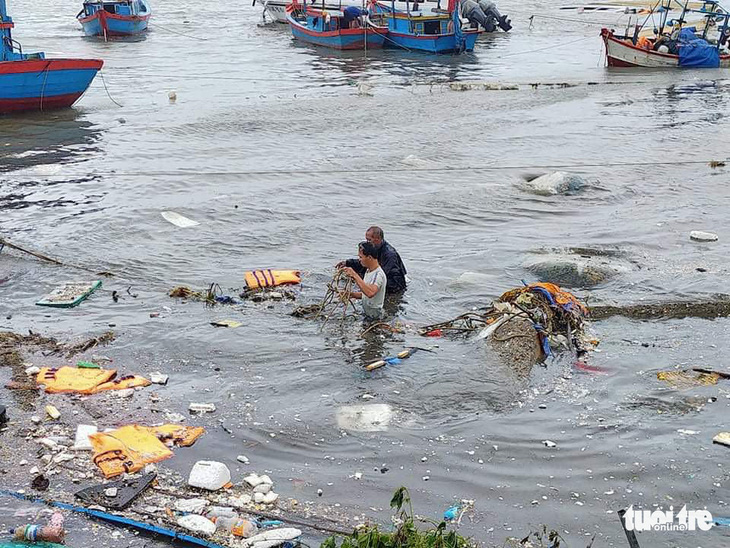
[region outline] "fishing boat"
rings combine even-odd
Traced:
[[[46,59],[45,53],[23,53],[20,44],[12,38],[11,30],[15,27],[12,18],[8,16],[5,0],[0,0],[0,114],[29,110],[45,110],[72,106],[86,90],[103,64],[103,60],[87,59]]]
[[[450,9],[444,10],[426,8],[423,4],[414,3],[415,9],[411,9],[410,2],[406,2],[406,11],[397,10],[393,1],[389,5],[383,2],[375,2],[372,6],[372,13],[368,18],[371,24],[388,27],[386,46],[434,53],[449,53],[467,51],[473,51],[478,35],[483,31],[476,29],[464,29],[459,14],[459,2],[450,2]]]
[[[139,34],[147,30],[149,20],[151,16],[151,9],[145,0],[88,0],[83,3],[83,8],[77,16],[87,36],[102,36],[106,39],[110,36],[129,36]]]
[[[699,68],[730,68],[730,50],[727,45],[730,35],[730,15],[714,1],[708,1],[699,9],[691,9],[687,3],[682,6],[681,14],[677,20],[668,20],[672,0],[667,0],[661,4],[663,8],[659,15],[659,25],[647,33],[645,27],[653,11],[642,24],[636,23],[632,29],[629,25],[624,34],[618,34],[613,30],[602,28],[601,34],[605,47],[608,67],[676,68],[680,67]],[[688,23],[686,19],[693,14],[701,14],[701,20],[696,23]]]
[[[388,32],[387,26],[376,26],[369,23],[366,17],[367,12],[351,5],[343,10],[332,10],[316,9],[310,6],[305,8],[293,2],[289,7],[288,21],[294,38],[312,44],[334,48],[340,50],[359,50],[375,48],[381,48]]]

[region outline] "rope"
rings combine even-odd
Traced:
[[[119,107],[123,106],[115,100],[114,100],[110,94],[105,81],[103,71],[100,69],[99,73],[101,77],[105,91],[106,91],[107,95],[111,101]]]
[[[365,175],[383,173],[438,173],[499,171],[507,170],[554,169],[569,169],[628,167],[662,167],[701,165],[714,165],[721,168],[726,161],[706,160],[681,160],[671,161],[637,162],[614,161],[606,162],[562,164],[558,163],[548,164],[528,164],[469,166],[425,167],[378,167],[366,169],[338,168],[314,170],[291,170],[283,169],[279,170],[193,171],[182,170],[176,171],[148,171],[126,172],[114,171],[113,176],[142,177],[178,177],[201,176],[211,177],[244,176],[310,175],[345,174]],[[111,175],[112,172],[97,172],[89,174],[93,176],[100,176]],[[55,174],[45,176],[48,178],[68,176]]]
[[[589,39],[595,38],[591,36],[587,36],[572,41],[566,42],[561,42],[556,45],[552,45],[536,49],[519,52],[505,54],[501,56],[497,57],[498,58],[512,57],[513,56],[539,52],[542,51],[555,49],[564,46],[569,45]]]
[[[203,41],[207,41],[207,38],[202,38],[187,34],[172,30],[160,25],[152,23],[148,23],[149,26],[152,26],[173,34],[179,35],[185,37],[196,40]]]

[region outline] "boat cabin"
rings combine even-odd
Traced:
[[[359,17],[346,17],[346,14],[341,10],[325,10],[308,7],[306,11],[306,27],[312,31],[321,32],[330,32],[343,29],[356,28],[360,28],[362,25]]]
[[[148,7],[144,1],[140,0],[120,0],[116,1],[94,1],[84,2],[84,8],[83,13],[86,17],[92,15],[98,11],[103,10],[114,15],[131,16],[146,15],[149,11]]]

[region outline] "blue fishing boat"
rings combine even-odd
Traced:
[[[0,114],[28,110],[46,110],[71,106],[84,93],[103,64],[103,60],[87,59],[46,59],[45,53],[23,53],[20,44],[12,38],[11,30],[15,27],[12,18],[8,16],[5,0],[0,0]]]
[[[406,11],[397,10],[393,1],[390,5],[382,2],[371,4],[371,14],[368,18],[372,25],[388,26],[386,46],[435,53],[459,53],[465,51],[473,51],[478,35],[483,31],[476,29],[462,29],[458,2],[452,2],[449,10],[440,10],[436,8],[427,8],[422,4],[414,3],[416,9],[410,10],[410,3],[406,1]]]
[[[341,50],[358,50],[382,48],[388,30],[387,26],[376,26],[367,21],[367,11],[354,6],[347,7],[343,10],[332,10],[316,9],[310,6],[304,8],[295,3],[287,7],[287,17],[293,37],[312,44],[329,47]]]
[[[106,39],[110,36],[127,36],[139,34],[147,30],[149,20],[152,14],[151,9],[145,0],[113,0],[109,1],[99,0],[90,0],[83,3],[83,8],[77,16],[87,36],[102,36]]]

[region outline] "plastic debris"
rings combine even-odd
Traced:
[[[175,212],[169,211],[164,211],[160,213],[162,217],[169,222],[179,227],[184,228],[198,226],[200,223],[183,216]]]
[[[695,241],[704,242],[708,242],[717,241],[719,238],[717,234],[709,232],[701,231],[690,231],[690,239]]]
[[[208,500],[200,498],[195,498],[191,499],[179,499],[175,501],[175,509],[182,512],[194,513],[199,514],[204,512],[205,507],[209,504]]]
[[[31,487],[36,490],[40,491],[44,491],[48,489],[50,482],[47,477],[42,474],[39,474],[34,477],[31,483]]]
[[[177,522],[179,526],[203,535],[206,536],[210,536],[216,532],[216,525],[210,520],[202,516],[195,514],[189,514],[178,518]]]
[[[159,372],[155,372],[150,374],[150,381],[155,384],[166,385],[170,377]]]
[[[255,534],[258,529],[257,525],[252,521],[246,519],[242,519],[236,515],[229,517],[216,517],[214,520],[215,524],[218,529],[226,531],[238,537],[248,538]]]
[[[216,411],[216,406],[211,403],[190,403],[188,408],[191,413],[207,413]]]
[[[10,531],[14,539],[19,541],[34,542],[40,541],[62,543],[64,539],[65,533],[63,526],[64,520],[63,515],[59,512],[54,512],[49,521],[49,525],[45,526],[37,525],[26,525]]]
[[[453,521],[457,516],[460,508],[458,505],[454,505],[447,509],[444,513],[444,520],[449,521]]]
[[[216,320],[209,323],[215,327],[220,327],[235,328],[240,327],[243,323],[233,320]]]
[[[336,419],[338,427],[347,430],[363,432],[386,431],[393,416],[392,407],[387,404],[367,404],[340,407],[336,412]]]
[[[255,488],[264,482],[263,481],[258,475],[254,473],[249,475],[244,478],[244,482],[245,482],[253,488]]]
[[[245,540],[242,544],[244,547],[265,548],[271,548],[297,538],[302,535],[301,530],[290,528],[281,528],[267,531],[258,534]]]
[[[134,477],[105,484],[88,487],[75,493],[75,496],[80,500],[89,505],[94,504],[103,506],[110,509],[121,510],[126,508],[150,486],[158,475],[154,472],[137,477]]]
[[[78,361],[76,365],[78,369],[79,368],[97,369],[101,369],[102,368],[98,365],[92,362],[88,361]]]
[[[730,447],[730,432],[719,432],[713,439],[714,443]]]
[[[41,306],[61,308],[71,308],[77,306],[86,299],[97,289],[103,284],[100,280],[95,280],[97,281],[69,283],[55,290],[34,304]]]
[[[7,422],[8,418],[7,419],[6,408],[5,406],[0,404],[0,424]]]
[[[142,377],[134,375],[127,375],[116,379],[117,371],[112,369],[106,370],[101,368],[97,369],[79,368],[65,366],[58,368],[41,368],[36,377],[36,382],[40,385],[44,385],[46,393],[70,393],[93,394],[109,390],[122,390],[130,388],[149,386],[150,381]]]
[[[60,418],[60,413],[57,408],[52,405],[47,405],[45,408],[46,413],[52,420],[56,420]]]
[[[543,440],[543,442],[542,442],[546,447],[551,448],[557,447],[557,444],[554,442],[550,440]]]
[[[237,461],[242,463],[245,464],[249,464],[249,460],[246,456],[242,455],[238,455],[237,457]]]
[[[665,382],[671,386],[678,389],[684,389],[699,386],[703,386],[716,385],[721,376],[716,373],[709,373],[697,372],[689,370],[682,370],[680,371],[662,371],[657,373],[657,379]]]
[[[77,426],[74,445],[73,445],[72,449],[79,451],[91,451],[92,447],[89,436],[98,432],[98,428],[93,425],[87,425],[81,424]]]
[[[188,480],[188,484],[193,487],[201,488],[213,491],[220,489],[231,481],[231,476],[230,471],[226,465],[220,462],[214,461],[197,461],[191,470]]]

